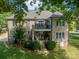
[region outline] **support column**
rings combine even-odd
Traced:
[[[51,20],[51,38],[53,42],[53,20]]]
[[[13,34],[11,34],[14,27],[13,22],[13,20],[8,20],[8,40],[10,43],[14,40],[11,39],[11,35]]]
[[[34,31],[32,29],[32,39],[34,42]]]

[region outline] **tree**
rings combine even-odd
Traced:
[[[8,7],[10,7],[7,0],[0,0],[0,12],[6,12],[10,11],[10,8]]]
[[[23,29],[24,22],[23,17],[24,13],[22,7],[23,9],[25,5],[24,2],[26,0],[10,0],[10,4],[12,8],[11,8],[14,14],[15,27],[15,31],[13,28],[14,32],[13,30],[14,33],[12,34],[13,36],[13,40],[14,38],[15,43],[17,43],[21,45],[22,41],[24,41],[25,36],[26,38],[24,27]],[[27,7],[27,6],[26,5],[26,7]]]
[[[70,21],[69,22],[69,29],[70,31],[74,31],[75,27],[76,29],[75,24],[76,24],[74,20],[75,19],[71,17]]]

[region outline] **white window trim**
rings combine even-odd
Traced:
[[[60,40],[59,39],[65,39],[63,38],[63,34],[62,33],[64,33],[64,32],[55,32],[58,33],[58,35],[56,34],[56,39]],[[60,33],[62,34],[60,35]],[[59,37],[57,38],[57,36]],[[61,36],[61,37],[60,36]]]

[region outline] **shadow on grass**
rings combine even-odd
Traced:
[[[70,34],[69,37],[69,44],[79,49],[79,34]]]

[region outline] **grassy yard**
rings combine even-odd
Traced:
[[[69,44],[74,47],[78,49],[79,51],[79,34],[70,34],[70,37]]]
[[[38,54],[37,52],[31,51],[25,51],[21,49],[18,49],[13,47],[9,47],[6,43],[2,43],[1,41],[0,46],[0,59],[79,59],[79,35],[77,34],[70,34],[69,44],[68,48],[67,48],[64,50],[61,49],[53,51],[50,51],[48,55],[47,56],[43,54]]]
[[[70,38],[69,41],[69,45],[67,49],[66,50],[67,55],[69,55],[69,58],[72,59],[79,59],[79,34],[70,34],[69,37]]]
[[[0,59],[68,59],[65,54],[67,53],[63,50],[54,51],[50,51],[48,55],[47,56],[44,54],[38,54],[37,52],[31,51],[24,51],[24,50],[11,47],[9,47],[4,43],[0,43]]]

